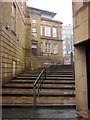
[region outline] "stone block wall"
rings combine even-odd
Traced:
[[[1,74],[2,84],[9,83],[7,82],[11,81],[12,77],[16,77],[15,76],[28,68],[31,69],[31,54],[29,50],[31,45],[31,25],[29,15],[27,13],[27,7],[25,2],[22,3],[18,1],[13,1],[11,2],[1,2],[0,7],[1,14],[0,29],[0,39],[1,45],[0,43],[1,52],[0,57],[1,55]],[[13,32],[12,25],[12,16],[15,15],[15,24],[14,22],[15,28]],[[15,8],[14,12],[13,10],[13,5]],[[9,26],[7,30],[6,27],[6,26]]]
[[[9,82],[11,80],[12,76],[14,77],[15,75],[23,71],[25,67],[25,50],[17,40],[18,38],[16,37],[11,33],[7,31],[4,27],[5,26],[1,26],[0,29],[1,33],[0,31],[1,41],[1,57],[2,57],[1,61],[1,65],[2,71],[1,70],[2,74],[1,72],[2,76],[2,82],[3,84]]]

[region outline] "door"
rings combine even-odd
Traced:
[[[86,58],[87,70],[87,78],[88,90],[88,109],[90,109],[90,44],[89,44],[87,45],[86,46]]]

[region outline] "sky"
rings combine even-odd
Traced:
[[[49,11],[57,13],[57,15],[52,19],[57,20],[63,22],[64,25],[71,24],[72,24],[72,0],[28,0],[27,3],[28,6],[38,8],[40,9]]]

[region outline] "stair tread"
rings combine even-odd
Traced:
[[[39,95],[39,97],[37,93],[37,106],[66,106],[75,106],[76,101],[75,96],[75,81],[73,79],[73,74],[72,67],[62,65],[58,66],[58,64],[55,69],[54,69],[52,73],[48,74],[45,81],[43,81],[43,86],[41,88]],[[2,91],[2,99],[3,105],[9,106],[10,105],[14,106],[15,105],[19,106],[20,105],[33,106],[33,85],[35,81],[40,73],[42,69],[43,68],[38,68],[40,69],[30,70],[26,71],[18,75],[17,77],[13,78],[13,79],[10,83],[3,86]]]
[[[69,107],[72,106],[76,106],[75,102],[69,102],[71,103],[66,102],[62,103],[64,102],[59,103],[61,102],[57,103],[36,103],[38,104],[35,106],[39,107],[59,107],[64,106],[62,107],[69,106]],[[16,107],[20,106],[18,107],[22,106],[26,106],[29,107],[27,106],[33,107],[33,103],[25,103],[27,104],[23,103],[18,103],[12,104],[8,103],[7,105],[7,103],[3,103],[2,107],[3,106],[8,106],[6,107],[10,106],[14,106]]]
[[[5,93],[18,93],[16,94],[21,93],[30,93],[31,92],[32,94],[33,90],[34,89],[19,89],[19,92],[18,89],[14,88],[12,89],[3,89],[2,91],[3,95]],[[62,93],[66,93],[66,92],[70,93],[71,91],[71,90],[66,90],[68,89],[65,90],[61,89],[63,90],[59,89],[60,90],[54,89],[56,90],[50,89],[51,90],[45,89],[40,90],[41,93],[46,93],[44,92],[49,93],[54,93],[52,92]],[[73,89],[72,92],[72,93],[76,93],[75,92]]]
[[[66,92],[62,93],[39,93],[40,98],[42,96],[46,96],[50,97],[53,96],[51,97],[56,96],[65,96],[69,97],[67,96],[71,97],[69,96],[75,97],[75,93],[69,92]],[[1,95],[4,96],[33,96],[33,93],[23,93],[25,92],[21,93],[20,92],[18,93],[5,93],[5,92]]]
[[[55,87],[57,86],[42,86],[39,88],[44,89],[75,89],[75,87],[73,86],[63,86],[57,87],[59,86]],[[21,89],[27,88],[25,89],[29,88],[27,89],[33,89],[33,86],[19,86],[21,85],[17,86],[7,85],[9,86],[5,86],[2,88],[20,88],[18,89],[23,88]]]
[[[52,80],[48,81],[50,80],[46,80],[45,79],[44,84],[75,84],[75,81],[58,81],[60,82],[56,81],[50,81]],[[24,80],[17,80],[19,81],[15,80],[13,80],[9,83],[24,83],[22,84],[26,83],[24,84],[31,83],[29,84],[34,83],[34,81]]]
[[[50,103],[51,104],[56,103],[54,104],[58,103],[56,104],[61,103],[69,103],[67,104],[71,103],[75,103],[76,101],[74,97],[66,97],[68,98],[64,97],[58,97],[58,99],[55,97],[38,97],[37,99],[37,103],[42,104],[42,103],[45,104],[49,104]],[[33,103],[33,97],[28,96],[30,97],[26,96],[28,97],[24,96],[17,97],[15,96],[4,96],[2,100],[3,105],[4,103],[7,104],[5,103],[9,104],[13,104],[18,103],[18,104],[27,103]]]

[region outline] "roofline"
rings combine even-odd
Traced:
[[[63,24],[63,22],[56,20],[44,18],[41,18],[41,20],[51,21],[52,22],[56,22],[62,24]]]
[[[38,11],[35,13],[40,12],[40,14],[43,14],[44,13],[48,15],[48,14],[53,18],[57,13],[52,12],[45,10],[40,9],[32,7],[27,6],[29,7],[27,8],[34,11],[32,12]]]

